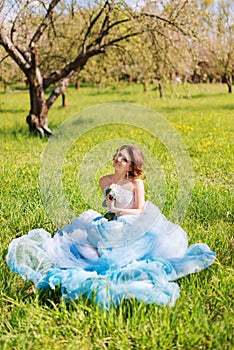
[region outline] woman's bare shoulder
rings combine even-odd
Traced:
[[[99,180],[99,184],[101,188],[102,191],[104,191],[104,190],[107,186],[111,185],[113,178],[113,174],[108,174],[110,175],[106,175],[100,178]]]
[[[136,178],[132,180],[133,185],[135,188],[138,187],[143,187],[141,186],[145,187],[144,186],[143,180],[139,178]]]

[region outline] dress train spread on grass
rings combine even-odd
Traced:
[[[174,281],[188,274],[194,273],[204,269],[211,265],[215,259],[215,255],[205,243],[197,243],[188,247],[188,237],[181,227],[168,221],[156,206],[150,202],[146,202],[143,215],[120,215],[114,221],[109,221],[99,213],[91,209],[83,213],[72,221],[72,223],[57,231],[53,237],[43,229],[34,229],[27,234],[12,241],[9,246],[7,257],[7,262],[12,271],[20,274],[25,279],[32,281],[38,289],[53,289],[60,285],[62,296],[66,302],[77,299],[83,295],[95,300],[101,307],[107,307],[113,304],[118,305],[122,299],[135,298],[146,303],[154,303],[173,306],[179,295],[179,286]],[[131,207],[134,200],[133,192],[121,189],[122,195],[120,206]]]

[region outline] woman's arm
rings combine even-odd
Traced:
[[[143,213],[144,206],[145,202],[144,197],[144,185],[142,180],[140,179],[135,179],[133,183],[134,187],[135,201],[135,208],[133,209],[122,209],[115,207],[115,200],[110,200],[108,195],[106,201],[108,207],[111,212],[121,215],[138,215]]]

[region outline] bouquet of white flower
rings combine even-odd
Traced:
[[[102,205],[103,207],[107,207],[106,202],[106,198],[109,193],[109,197],[111,201],[113,199],[117,200],[117,198],[120,203],[121,201],[118,185],[114,184],[112,184],[105,189],[104,194],[104,199]],[[104,216],[108,221],[117,220],[118,216],[117,214],[113,213],[112,213],[108,211]]]
[[[102,205],[103,207],[107,207],[106,202],[106,198],[109,193],[109,197],[112,201],[112,199],[118,199],[119,203],[121,200],[119,195],[119,191],[118,186],[119,185],[113,184],[109,186],[105,189],[104,194],[104,199]]]

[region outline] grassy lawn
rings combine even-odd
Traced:
[[[226,85],[202,85],[168,88],[164,99],[159,99],[157,90],[151,86],[145,94],[141,85],[118,84],[120,85],[97,88],[83,87],[79,91],[69,87],[67,94],[68,107],[62,109],[60,100],[56,101],[49,114],[49,126],[53,131],[63,122],[76,113],[89,107],[108,102],[129,102],[149,108],[157,112],[174,127],[185,145],[192,164],[194,176],[194,185],[189,206],[180,224],[188,234],[190,244],[201,241],[207,243],[217,254],[217,260],[210,268],[197,274],[188,276],[179,280],[181,294],[174,307],[162,307],[154,304],[146,305],[135,300],[123,301],[118,308],[113,307],[108,310],[101,310],[96,304],[83,298],[66,305],[60,298],[59,291],[38,293],[31,284],[9,270],[5,260],[8,244],[13,238],[18,237],[37,227],[42,227],[51,232],[55,232],[58,228],[44,207],[41,195],[39,179],[42,155],[49,140],[29,135],[25,120],[29,109],[29,97],[27,91],[16,91],[5,94],[0,89],[0,228],[1,254],[0,283],[1,287],[0,296],[1,319],[0,338],[1,349],[142,349],[233,349],[234,341],[233,318],[233,288],[234,284],[233,265],[233,152],[234,99],[227,91]],[[127,138],[141,144],[157,158],[164,176],[167,190],[163,212],[168,216],[177,196],[177,179],[169,152],[158,138],[153,137],[148,131],[114,124],[110,124],[89,130],[73,143],[68,152],[64,157],[63,172],[63,184],[67,199],[76,216],[90,207],[77,183],[77,175],[84,159],[95,149],[100,149],[108,140],[123,139]],[[146,183],[146,196],[157,205],[158,199],[152,188],[152,184]],[[107,171],[112,163],[108,162],[94,171],[94,180]],[[92,122],[86,119],[87,127],[92,126]],[[97,187],[96,192],[98,199],[100,195]]]

